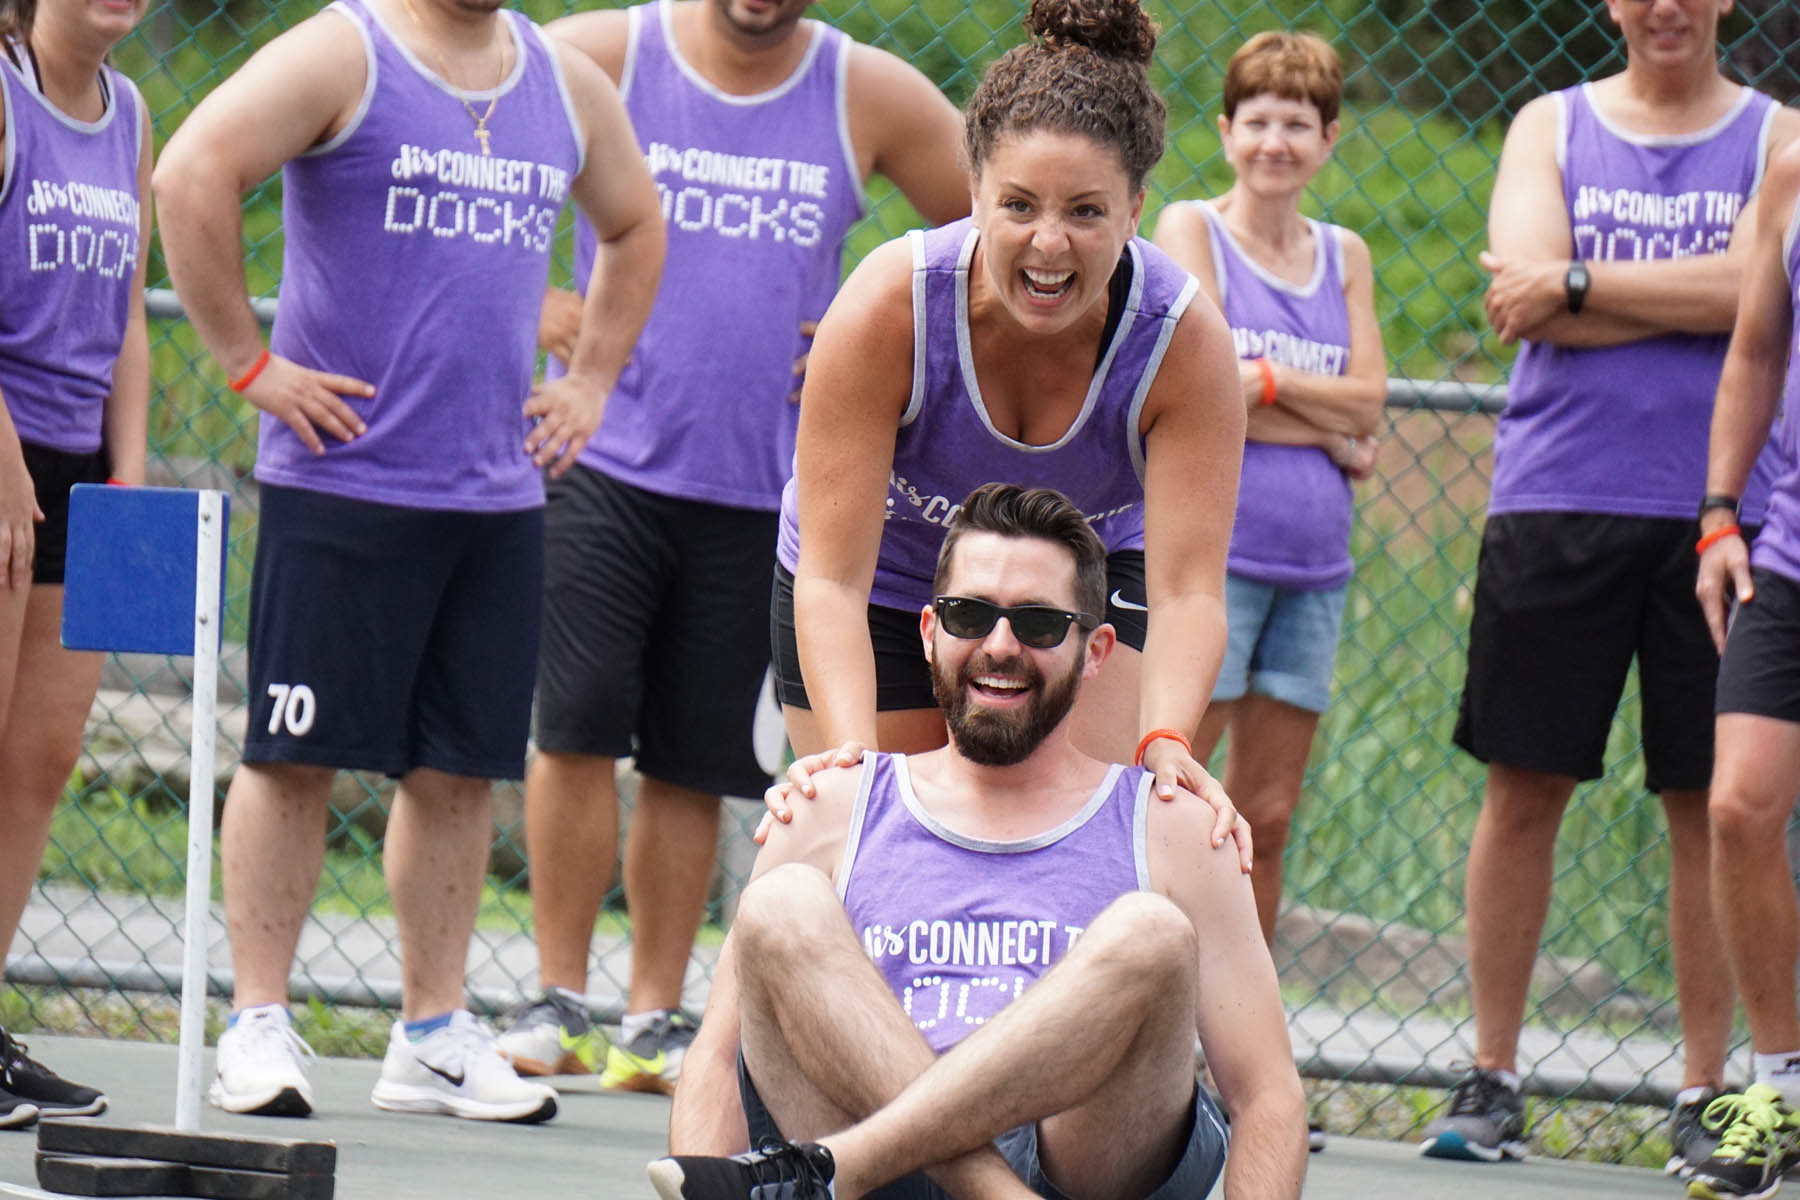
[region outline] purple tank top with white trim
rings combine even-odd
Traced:
[[[4,156],[0,166],[0,393],[20,439],[74,454],[90,454],[102,446],[104,410],[129,319],[134,275],[140,253],[141,209],[138,182],[146,115],[142,99],[130,81],[108,66],[100,71],[105,110],[95,122],[83,122],[61,111],[42,94],[29,57],[15,41],[20,67],[0,48],[0,90],[5,102]]]
[[[904,755],[874,754],[867,758],[836,884],[852,927],[915,1026],[940,1055],[985,1023],[1064,957],[1084,930],[1115,898],[1150,887],[1146,851],[1149,774],[1141,768],[1114,765],[1081,810],[1053,829],[1019,841],[993,842],[963,836],[933,817],[916,798]]]
[[[1670,334],[1618,346],[1575,349],[1526,340],[1516,360],[1496,435],[1491,512],[1570,511],[1692,519],[1704,487],[1705,463],[1713,401],[1728,341],[1727,334]],[[1557,156],[1578,259],[1602,261],[1666,259],[1725,252],[1734,223],[1761,183],[1775,102],[1749,88],[1714,126],[1693,134],[1663,137],[1637,134],[1614,126],[1593,104],[1590,84],[1555,93],[1558,128]],[[1769,473],[1764,469],[1746,497],[1747,516],[1760,513]]]
[[[543,504],[542,477],[522,448],[529,426],[522,412],[535,365],[537,328],[557,219],[581,166],[585,141],[549,41],[536,26],[516,13],[501,10],[515,50],[489,121],[491,155],[482,155],[463,99],[401,44],[363,0],[337,0],[329,9],[351,22],[364,43],[368,78],[361,107],[340,135],[284,166],[284,278],[271,348],[304,366],[367,380],[376,389],[373,398],[344,397],[369,428],[350,444],[325,436],[326,454],[315,457],[281,421],[263,414],[256,475],[263,482],[400,506],[452,510],[522,510]],[[469,92],[467,101],[483,112],[495,93]]]
[[[1783,242],[1791,297],[1795,308],[1789,361],[1772,443],[1779,442],[1781,470],[1768,496],[1764,523],[1751,549],[1752,563],[1800,582],[1800,406],[1800,355],[1793,352],[1800,347],[1800,198],[1790,217]],[[1758,461],[1759,469],[1769,456],[1765,453]]]
[[[657,185],[667,226],[667,253],[657,302],[606,405],[601,427],[580,456],[583,464],[648,491],[748,509],[775,510],[792,467],[798,408],[788,399],[796,384],[792,365],[810,347],[799,326],[820,320],[838,287],[847,230],[866,208],[859,169],[850,142],[845,99],[851,38],[819,22],[805,21],[808,50],[787,81],[749,97],[721,92],[682,58],[674,37],[672,0],[630,8],[628,51],[620,88]],[[585,290],[597,247],[593,229],[578,221],[574,277]]]
[[[936,229],[912,232],[914,352],[911,395],[897,434],[880,551],[871,592],[872,604],[916,612],[930,600],[937,555],[945,532],[970,490],[991,480],[1059,489],[1086,515],[1109,551],[1143,548],[1145,442],[1139,432],[1142,409],[1177,325],[1199,285],[1192,276],[1144,239],[1134,238],[1127,245],[1132,277],[1118,325],[1094,374],[1083,407],[1067,431],[1052,445],[1027,445],[996,431],[983,404],[975,375],[967,323],[968,277],[978,235],[968,218]],[[791,479],[783,494],[778,557],[790,571],[798,564],[797,489]]]
[[[1236,513],[1227,565],[1230,571],[1244,578],[1290,588],[1319,590],[1341,586],[1354,569],[1348,550],[1353,508],[1350,481],[1321,448],[1246,441]],[[1343,376],[1350,360],[1350,322],[1344,291],[1342,246],[1338,227],[1309,219],[1315,246],[1314,268],[1307,282],[1298,285],[1270,273],[1244,251],[1209,202],[1195,201],[1209,228],[1215,275],[1222,308],[1240,359],[1268,358],[1272,362],[1314,374]]]

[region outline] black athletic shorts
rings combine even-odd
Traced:
[[[85,454],[70,453],[31,442],[21,442],[24,462],[33,483],[37,504],[45,519],[36,525],[32,580],[34,584],[61,585],[65,577],[70,491],[76,483],[105,483],[110,473],[108,454],[104,448]]]
[[[871,604],[868,609],[868,624],[875,657],[878,712],[936,708],[929,669],[921,648],[918,613]],[[1147,614],[1144,553],[1139,550],[1120,550],[1108,555],[1106,621],[1114,625],[1120,643],[1141,652],[1147,632]],[[778,563],[774,576],[770,630],[777,698],[785,705],[810,710],[799,662],[795,629],[792,573]]]
[[[1145,1200],[1197,1200],[1208,1195],[1223,1172],[1229,1143],[1229,1124],[1205,1088],[1196,1086],[1186,1148],[1170,1174]],[[1070,1200],[1047,1178],[1040,1157],[1036,1122],[1010,1129],[993,1143],[1017,1176],[1043,1200]],[[781,1132],[759,1094],[740,1051],[737,1059],[739,1088],[752,1147],[768,1137],[782,1138]],[[921,1172],[903,1177],[866,1194],[866,1200],[949,1200],[948,1195]]]
[[[1756,594],[1750,603],[1737,605],[1731,619],[1724,654],[1719,669],[1716,706],[1718,714],[1741,713],[1800,723],[1800,583],[1776,571],[1758,568],[1752,570]]]
[[[249,644],[249,712],[244,761],[296,763],[380,772],[397,777],[419,766],[473,778],[522,779],[542,607],[543,515],[540,509],[498,513],[416,509],[264,484],[260,491],[258,543],[252,578]]]
[[[579,464],[547,487],[545,633],[537,680],[536,742],[544,751],[618,758],[635,753],[638,771],[676,786],[735,796],[760,796],[772,780],[755,755],[752,729],[767,667],[768,572],[775,556],[778,514],[674,498],[640,489]]]
[[[1647,789],[1653,792],[1709,787],[1713,749],[1713,704],[1718,661],[1695,594],[1694,521],[1581,513],[1518,513],[1490,516],[1481,546],[1469,639],[1468,668],[1454,742],[1479,760],[1587,780],[1603,775],[1605,744],[1632,660],[1638,661]]]

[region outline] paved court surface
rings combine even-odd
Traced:
[[[657,1097],[618,1096],[589,1091],[566,1093],[557,1119],[541,1127],[504,1126],[378,1112],[367,1099],[380,1067],[374,1060],[325,1059],[313,1071],[320,1113],[307,1122],[231,1116],[206,1108],[202,1123],[207,1130],[336,1141],[340,1149],[336,1194],[344,1200],[443,1200],[517,1196],[652,1200],[643,1165],[663,1150],[668,1102]],[[1460,1200],[1543,1200],[1548,1197],[1614,1200],[1680,1196],[1682,1190],[1653,1171],[1541,1160],[1493,1166],[1443,1163],[1420,1159],[1411,1146],[1337,1137],[1323,1154],[1312,1156],[1305,1194],[1308,1200],[1410,1200],[1453,1196]],[[105,1086],[114,1105],[105,1120],[172,1122],[175,1047],[149,1044],[45,1037],[31,1039],[33,1054],[75,1078]],[[0,1200],[40,1199],[33,1167],[34,1138],[27,1132],[0,1131]]]

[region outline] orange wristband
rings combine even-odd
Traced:
[[[1263,381],[1263,386],[1259,404],[1263,406],[1272,406],[1276,403],[1277,393],[1277,385],[1272,365],[1266,357],[1259,357],[1254,360],[1260,369]]]
[[[265,346],[256,361],[237,379],[228,381],[228,387],[234,392],[241,393],[254,382],[267,365],[271,356],[269,348]]]
[[[1142,765],[1146,750],[1153,741],[1165,738],[1179,742],[1188,753],[1192,756],[1192,747],[1188,738],[1179,731],[1166,728],[1150,730],[1139,742],[1135,753],[1133,765]]]
[[[1730,536],[1741,536],[1741,530],[1739,524],[1732,523],[1720,527],[1702,536],[1697,542],[1695,547],[1696,553],[1702,555],[1712,546]]]

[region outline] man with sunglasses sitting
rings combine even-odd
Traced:
[[[1104,613],[1105,549],[1078,510],[1054,491],[990,483],[971,493],[945,539],[919,629],[952,743],[920,756],[869,754],[861,765],[815,775],[818,797],[769,833],[721,956],[707,1013],[674,1099],[670,1157],[650,1165],[662,1197],[746,1197],[779,1179],[794,1197],[883,1195],[1202,1197],[1223,1170],[1230,1196],[1297,1196],[1306,1161],[1306,1117],[1272,965],[1259,931],[1251,890],[1231,849],[1210,847],[1211,808],[1185,791],[1172,803],[1152,802],[1147,772],[1090,759],[1072,745],[1067,717],[1082,684],[1100,670],[1115,642]],[[1234,1144],[1227,1160],[1225,1120],[1196,1080],[1192,1045],[1197,1028],[1229,1115]]]

